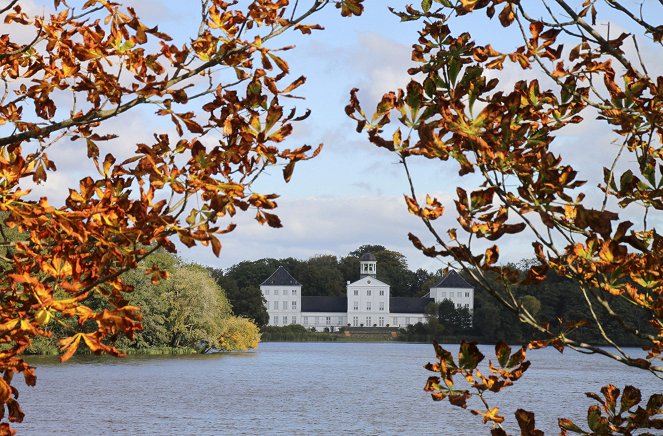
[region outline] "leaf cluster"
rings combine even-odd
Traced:
[[[50,337],[48,326],[55,319],[69,333],[59,341],[65,361],[84,343],[91,351],[122,355],[112,342],[124,336],[131,340],[142,329],[140,309],[129,303],[132,287],[122,276],[160,247],[175,253],[176,244],[209,246],[217,257],[222,248],[221,238],[236,227],[232,221],[238,212],[251,210],[258,222],[280,228],[281,222],[275,212],[277,194],[253,190],[254,181],[268,168],[278,168],[288,182],[297,163],[315,157],[321,148],[288,143],[294,125],[309,116],[289,104],[306,80],[292,72],[283,53],[293,48],[274,45],[273,40],[289,31],[306,35],[322,27],[308,22],[309,17],[330,5],[339,5],[342,16],[361,15],[362,1],[316,1],[305,5],[287,0],[254,0],[250,2],[199,1],[200,22],[180,42],[142,19],[131,6],[112,0],[54,0],[53,7],[34,13],[17,0],[0,5],[0,18],[9,31],[0,37],[0,195],[2,266],[0,317],[0,369],[9,384],[14,371],[32,373],[20,356],[36,337]],[[56,204],[40,186],[59,171],[54,156],[61,147],[68,147],[86,172],[77,185],[70,187],[63,204]],[[157,121],[151,140],[129,146],[128,132],[109,131],[107,120],[151,113]],[[0,397],[0,410],[10,409],[9,421],[21,421],[16,404],[17,390]],[[146,273],[155,283],[168,275],[157,265]],[[197,330],[186,321],[181,328]],[[21,34],[32,35],[27,44]],[[2,431],[12,431],[3,422]]]

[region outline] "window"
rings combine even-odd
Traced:
[[[470,297],[470,293],[469,292],[465,292],[465,297],[469,298]]]
[[[384,311],[385,307],[384,302],[380,302],[379,305],[379,309],[380,311]]]
[[[331,325],[331,318],[332,317],[328,316],[326,318],[326,323],[327,325]]]
[[[378,324],[380,327],[384,327],[384,317],[379,317],[378,320]]]
[[[369,316],[367,317],[366,318],[366,326],[369,327],[371,326],[371,317]]]
[[[270,295],[270,292],[267,288],[265,291],[265,295]]]
[[[282,308],[283,310],[287,310],[287,301],[283,301],[282,304]]]
[[[296,317],[294,316],[293,315],[291,324],[296,324]]]
[[[278,316],[274,316],[273,321],[274,325],[278,325],[279,316],[278,318]]]
[[[292,290],[292,295],[297,295],[297,290],[295,289]]]
[[[353,326],[356,327],[359,325],[359,318],[358,316],[354,316],[353,319]]]
[[[357,301],[356,300],[353,304],[353,310],[357,311],[358,309],[359,311],[359,302]]]
[[[291,304],[291,308],[292,310],[296,310],[297,308],[297,303],[296,301],[292,301]]]
[[[371,290],[367,290],[367,295],[366,293],[367,296],[371,296]]]
[[[446,291],[442,292],[441,293],[441,297],[444,298],[446,297]]]
[[[457,303],[457,308],[461,308],[462,306],[462,304],[461,303]]]
[[[354,295],[357,296],[358,296],[359,293],[358,290],[354,290]]]
[[[304,318],[303,316],[303,321],[304,325],[308,325],[308,318],[306,315]]]
[[[379,293],[380,296],[384,296],[384,290],[380,290]]]
[[[270,309],[270,301],[267,301],[266,304],[267,311],[268,310]]]
[[[285,316],[283,318],[283,325],[287,325],[288,321],[287,322],[288,318],[289,317]]]
[[[410,319],[409,317],[405,317],[405,323],[406,325],[410,325]]]
[[[366,310],[369,311],[371,310],[371,303],[370,301],[366,303]]]
[[[465,304],[465,308],[469,308],[469,304]]]
[[[457,293],[457,297],[462,297],[462,292],[458,291]]]

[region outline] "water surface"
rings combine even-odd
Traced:
[[[133,356],[124,359],[89,357],[76,358],[64,366],[44,358],[31,359],[37,367],[38,382],[35,388],[20,386],[20,402],[26,414],[25,423],[14,425],[20,434],[40,435],[141,434],[213,435],[218,434],[414,434],[469,435],[490,433],[478,417],[445,402],[433,402],[422,389],[429,374],[422,365],[435,358],[430,344],[378,343],[262,343],[256,352],[171,357]],[[563,356],[551,349],[529,351],[528,356],[533,363],[523,379],[499,395],[496,402],[507,414],[507,427],[514,431],[517,427],[513,413],[518,406],[536,412],[537,426],[548,433],[557,435],[556,417],[561,416],[582,420],[591,402],[583,393],[597,390],[608,381],[620,387],[627,383],[645,387],[648,394],[662,390],[660,381],[646,372],[630,369],[606,359],[567,351]],[[487,356],[493,353],[493,347],[482,345],[481,349]]]

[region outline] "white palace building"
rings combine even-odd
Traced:
[[[349,325],[353,327],[403,327],[420,322],[425,322],[425,307],[432,302],[439,303],[446,299],[452,301],[457,308],[465,307],[473,311],[474,289],[456,272],[452,271],[431,288],[428,294],[420,298],[398,297],[390,297],[390,285],[377,279],[377,260],[372,254],[364,254],[360,260],[360,279],[352,283],[348,282],[346,297],[326,296],[301,296],[302,285],[281,266],[267,279],[260,286],[269,316],[269,325],[278,326],[297,324],[318,330],[326,328],[334,330]]]

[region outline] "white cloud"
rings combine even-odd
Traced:
[[[214,258],[209,248],[182,249],[181,255],[187,259],[194,259],[207,264],[225,268],[240,261],[270,257],[279,258],[286,257],[307,258],[316,254],[330,254],[342,256],[364,244],[381,244],[391,249],[404,253],[410,261],[411,268],[426,267],[433,270],[440,267],[439,262],[427,259],[413,248],[407,237],[408,231],[423,232],[422,226],[416,217],[408,214],[402,197],[370,196],[344,198],[322,197],[312,197],[280,202],[276,211],[285,226],[279,230],[257,224],[252,218],[252,213],[248,212],[237,218],[238,228],[232,233],[222,238],[223,248],[220,259]]]
[[[182,248],[180,254],[184,259],[196,261],[220,268],[226,268],[243,260],[254,260],[262,258],[279,258],[292,257],[305,259],[318,254],[344,255],[364,244],[380,244],[405,255],[411,269],[423,268],[434,271],[444,266],[441,260],[427,257],[414,248],[408,238],[408,232],[414,233],[426,244],[431,244],[432,238],[419,219],[408,213],[402,196],[369,196],[348,198],[314,197],[280,202],[276,211],[285,226],[279,230],[256,224],[250,211],[234,220],[239,224],[236,230],[222,238],[223,248],[220,259],[214,258],[210,248],[198,247],[191,249]],[[505,242],[502,252],[503,260],[517,261],[525,257],[532,257],[531,245],[516,242]],[[449,195],[440,194],[439,198],[447,207],[447,212],[436,224],[443,236],[448,227],[458,227],[454,220],[455,210]]]

